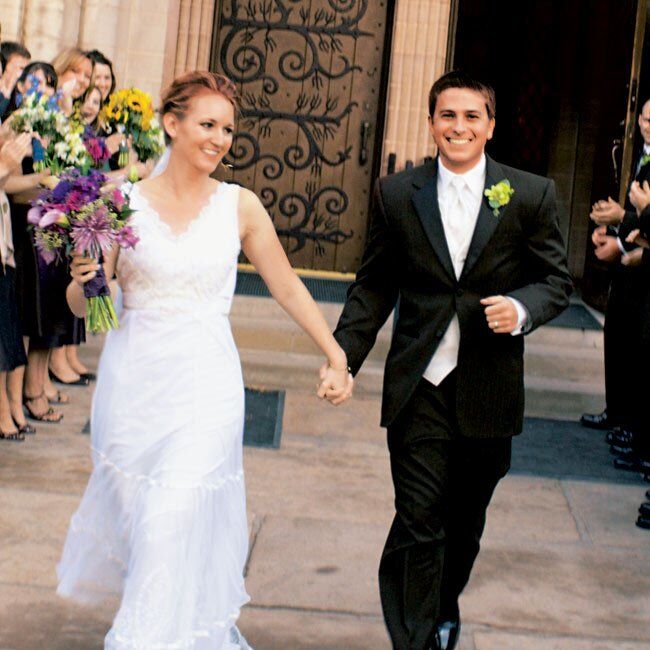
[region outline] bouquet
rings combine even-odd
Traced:
[[[106,144],[105,138],[98,136],[93,132],[92,127],[87,126],[83,134],[83,142],[91,162],[93,168],[98,169],[104,169],[111,155]]]
[[[144,162],[161,154],[165,147],[163,131],[154,113],[152,100],[150,95],[136,88],[130,88],[117,91],[111,95],[100,113],[100,121],[108,131],[115,130],[125,135],[119,154],[118,164],[122,167],[128,165],[128,148],[126,144],[126,138],[130,136],[132,140],[132,145],[140,161]]]
[[[128,206],[128,199],[115,185],[107,183],[107,176],[93,169],[86,175],[75,168],[62,173],[55,187],[43,191],[33,203],[26,217],[33,228],[36,246],[42,258],[48,264],[74,254],[84,255],[95,258],[101,263],[104,253],[116,245],[122,248],[133,248],[139,240],[129,223],[132,211]],[[87,330],[92,333],[105,332],[118,326],[118,321],[111,299],[107,279],[101,265],[95,277],[84,285],[84,294],[87,300]]]
[[[58,93],[50,97],[38,91],[38,78],[31,76],[28,78],[29,88],[22,99],[20,108],[15,111],[11,119],[11,126],[14,131],[20,133],[37,133],[41,138],[33,140],[34,171],[39,172],[49,168],[55,175],[70,167],[90,168],[90,159],[82,138],[83,127],[70,121],[61,111],[58,103],[60,98]]]

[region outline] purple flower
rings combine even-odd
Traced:
[[[111,226],[111,222],[107,210],[105,209],[99,209],[94,213],[81,221],[75,223],[72,228],[71,237],[76,251],[81,254],[89,254],[95,257],[99,257],[100,251],[106,251],[110,249],[115,241],[116,235]]]
[[[40,219],[38,223],[39,228],[45,229],[55,224],[62,226],[69,225],[69,221],[65,213],[60,210],[50,210],[43,215]]]
[[[39,207],[32,207],[27,213],[27,222],[33,225],[37,225],[40,220],[42,212]]]
[[[72,188],[72,184],[67,181],[62,179],[55,187],[51,192],[51,201],[58,203],[64,203],[68,194]]]
[[[123,226],[117,233],[115,239],[116,243],[122,248],[134,248],[139,241],[139,237],[136,235],[131,226]]]
[[[46,264],[50,264],[57,259],[57,254],[53,251],[47,248],[41,239],[37,237],[35,240],[36,246],[39,252],[40,257],[44,260]]]

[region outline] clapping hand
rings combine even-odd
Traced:
[[[616,225],[621,222],[625,214],[625,212],[618,202],[614,201],[610,196],[606,201],[602,200],[597,202],[592,206],[592,210],[589,217],[598,225]]]
[[[636,248],[630,252],[623,255],[621,259],[621,263],[626,266],[631,267],[639,266],[642,262],[643,248]]]
[[[19,167],[23,159],[28,155],[31,150],[31,134],[27,133],[21,133],[14,138],[9,140],[3,144],[0,150],[0,165],[10,172]]]
[[[629,194],[630,201],[636,209],[639,215],[650,203],[650,185],[648,181],[644,181],[642,186],[638,181],[633,181]]]
[[[327,399],[332,405],[337,406],[342,404],[352,397],[354,380],[347,367],[338,368],[332,367],[327,361],[321,368],[319,373],[320,379],[320,383],[317,390],[317,396],[321,399]]]
[[[592,242],[595,247],[595,254],[598,259],[604,262],[612,262],[617,260],[621,254],[621,252],[616,238],[607,234],[607,226],[600,226],[592,232]]]
[[[644,248],[650,248],[650,244],[646,238],[641,235],[640,229],[634,229],[626,238],[626,242],[631,243]]]

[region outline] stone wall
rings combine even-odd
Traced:
[[[398,0],[394,26],[389,85],[387,117],[382,160],[382,174],[386,172],[388,155],[394,152],[397,156],[397,170],[401,169],[408,160],[419,164],[424,157],[435,153],[435,147],[428,131],[428,93],[432,84],[445,70],[451,0]]]
[[[183,70],[208,66],[214,7],[213,0],[0,0],[0,15],[2,19],[2,39],[23,41],[35,58],[50,61],[63,47],[78,46],[84,49],[99,49],[113,61],[119,87],[135,85],[158,98],[162,86]]]

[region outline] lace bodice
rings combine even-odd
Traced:
[[[118,259],[117,272],[125,309],[146,309],[179,312],[215,309],[224,314],[229,313],[236,282],[237,261],[240,250],[237,213],[239,186],[222,182],[213,193],[207,203],[190,223],[186,231],[177,236],[149,204],[136,184],[130,192],[130,205],[136,211],[131,220],[140,240],[135,249],[121,250]]]

